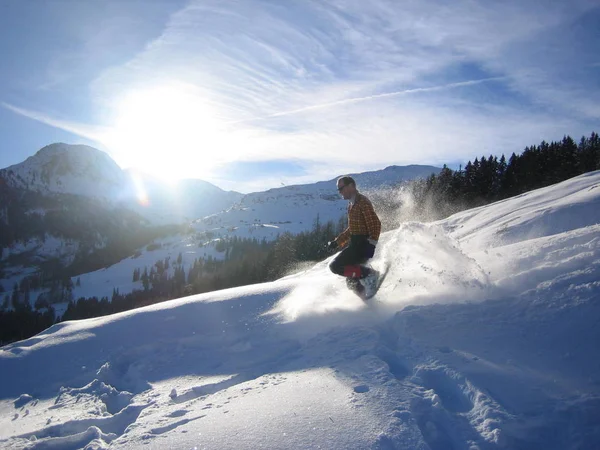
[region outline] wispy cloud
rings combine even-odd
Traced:
[[[576,65],[580,57],[594,52],[581,47],[575,24],[592,14],[600,14],[595,1],[579,0],[564,5],[548,0],[532,2],[453,1],[452,5],[435,0],[417,2],[340,0],[278,3],[264,0],[239,0],[224,3],[216,0],[197,0],[172,14],[160,36],[147,44],[144,50],[125,63],[107,68],[91,82],[90,89],[99,109],[108,119],[102,126],[115,127],[109,118],[117,116],[123,100],[131,92],[163,86],[185,86],[184,94],[210,112],[211,120],[191,121],[189,133],[180,126],[173,128],[190,142],[184,150],[169,149],[170,155],[178,160],[181,175],[195,176],[199,166],[217,168],[230,161],[256,161],[303,158],[313,179],[334,173],[371,169],[389,164],[436,163],[468,159],[483,154],[518,151],[523,145],[572,133],[587,132],[600,116],[598,90],[593,84],[594,63]],[[30,112],[38,120],[88,133],[89,129]],[[274,176],[282,182],[308,181],[311,175]],[[146,151],[145,158],[165,158]],[[228,181],[212,174],[223,185]],[[148,129],[150,143],[153,130]]]
[[[32,119],[50,126],[64,130],[81,137],[94,141],[101,142],[102,133],[105,131],[102,127],[82,124],[56,118],[40,112],[18,107],[5,102],[0,102],[1,106],[19,115]]]
[[[313,105],[290,111],[275,113],[265,117],[253,119],[251,120],[265,120],[271,118],[286,116],[320,109],[347,105],[362,102],[386,98],[395,97],[403,95],[438,91],[475,85],[489,81],[497,81],[502,80],[502,77],[493,77],[477,80],[473,80],[447,84],[445,85],[410,89],[400,91],[388,92],[360,97],[349,98],[327,103]]]

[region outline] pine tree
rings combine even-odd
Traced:
[[[559,162],[560,170],[555,182],[557,182],[574,177],[578,174],[578,156],[577,154],[578,150],[575,141],[569,136],[564,136],[564,137],[559,147]]]
[[[477,165],[468,161],[465,167],[464,176],[464,186],[463,190],[465,201],[468,203],[472,203],[475,197],[476,184],[476,180],[477,172],[479,164],[476,158]]]
[[[596,133],[592,133],[590,139],[588,140],[588,144],[590,148],[591,153],[596,155],[596,170],[600,170],[600,138],[598,134]]]
[[[507,168],[507,164],[506,159],[503,153],[498,163],[496,172],[494,189],[496,197],[494,198],[497,200],[503,197],[503,193],[502,192]]]
[[[13,289],[11,299],[13,309],[17,310],[19,307],[19,296],[20,298],[19,292],[19,288],[17,283],[15,283]]]
[[[269,258],[269,277],[278,278],[284,275],[290,267],[296,260],[295,256],[296,250],[293,236],[288,231],[279,236]]]
[[[580,173],[584,173],[600,169],[600,140],[595,132],[593,132],[589,139],[583,136],[578,146],[578,168]]]
[[[144,291],[148,291],[149,290],[150,282],[149,276],[148,274],[147,267],[145,267],[142,275],[141,278]]]

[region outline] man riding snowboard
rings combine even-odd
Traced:
[[[364,299],[371,297],[375,293],[378,275],[376,270],[365,265],[366,261],[373,257],[381,230],[381,223],[370,200],[358,192],[354,179],[348,175],[337,179],[337,189],[344,199],[349,200],[348,211],[348,228],[344,231],[334,240],[328,243],[328,248],[332,250],[346,246],[329,265],[330,270],[335,274],[346,277],[347,286]]]

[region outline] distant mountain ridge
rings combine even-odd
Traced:
[[[252,205],[270,203],[277,200],[287,199],[288,206],[295,207],[309,200],[341,200],[335,189],[335,178],[314,183],[273,188],[266,191],[243,194],[233,191],[225,191],[210,183],[199,179],[184,179],[173,185],[168,185],[153,177],[130,170],[122,170],[107,153],[90,146],[55,143],[44,147],[21,163],[0,170],[0,178],[11,187],[37,192],[43,195],[70,194],[91,197],[104,202],[113,207],[127,208],[139,214],[151,224],[187,223],[207,216],[235,211]],[[417,178],[426,177],[441,170],[437,167],[424,165],[390,166],[382,170],[352,174],[361,190],[370,190],[388,187]],[[273,216],[267,211],[263,211],[268,217]]]
[[[122,170],[110,156],[101,150],[85,145],[74,145],[62,143],[54,143],[43,148],[23,162],[0,170],[0,175],[10,187],[29,190],[44,194],[71,194],[92,197],[106,202],[115,206],[128,208],[138,213],[153,224],[182,223],[225,209],[243,196],[239,193],[225,191],[210,183],[200,180],[183,180],[173,187],[168,187],[158,179],[128,170]]]
[[[441,169],[437,167],[425,165],[412,165],[408,166],[390,166],[381,170],[347,174],[354,179],[359,190],[367,192],[379,189],[392,187],[419,178],[424,178],[434,173],[438,174]],[[316,199],[323,199],[333,201],[343,201],[336,189],[336,182],[338,178],[345,175],[340,175],[329,180],[308,184],[272,188],[266,191],[246,194],[240,200],[239,205],[247,205],[267,202],[271,200],[286,198],[294,198],[304,200],[309,198]]]
[[[138,225],[192,224],[192,229],[198,234],[216,238],[239,237],[253,237],[270,240],[285,232],[294,234],[309,230],[314,220],[337,222],[344,215],[346,203],[336,190],[336,178],[309,184],[285,186],[245,195],[234,191],[227,192],[208,182],[197,179],[182,180],[174,185],[168,185],[155,178],[129,169],[123,170],[105,152],[89,146],[54,143],[43,148],[23,162],[0,170],[0,187],[3,181],[10,188],[34,193],[38,196],[28,196],[27,208],[13,209],[12,222],[20,215],[18,222],[26,224],[47,214],[44,204],[52,205],[53,217],[83,206],[75,197],[90,197],[89,205],[78,216],[117,216],[128,210],[139,216]],[[360,190],[374,196],[380,208],[388,206],[395,201],[388,191],[397,185],[419,178],[424,178],[441,170],[437,167],[424,165],[390,166],[380,170],[352,174]],[[5,218],[5,227],[11,228],[8,211],[0,211],[0,222]],[[7,242],[18,239],[19,233],[13,230],[8,234],[15,237],[0,241],[6,248]],[[53,196],[53,202],[45,202],[40,196]],[[94,246],[106,240],[102,232]],[[39,237],[42,224],[35,227]],[[56,196],[68,196],[57,202]],[[69,217],[65,216],[59,222],[67,222]],[[28,238],[21,235],[21,240]]]
[[[245,195],[228,209],[196,220],[193,225],[197,233],[208,233],[212,236],[220,238],[228,238],[236,236],[240,238],[275,239],[277,235],[287,232],[294,234],[309,230],[317,218],[322,224],[332,220],[336,224],[345,214],[347,203],[336,190],[336,178],[309,184],[280,187]],[[393,209],[399,205],[399,199],[389,197],[397,196],[397,186],[418,178],[425,178],[433,173],[438,174],[441,169],[437,167],[424,165],[413,165],[409,166],[390,166],[382,170],[350,174],[356,182],[359,191],[366,193],[374,201],[376,210]],[[388,221],[390,217],[382,217],[382,221]]]

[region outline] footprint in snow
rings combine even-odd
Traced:
[[[470,411],[474,406],[468,395],[463,390],[462,382],[464,382],[459,375],[442,367],[436,368],[421,368],[416,370],[416,376],[423,382],[423,386],[427,389],[432,389],[435,393],[439,397],[444,408],[451,412],[458,413],[462,413]]]
[[[363,384],[362,385],[358,385],[353,388],[355,393],[365,393],[369,391],[370,390],[368,386]]]

